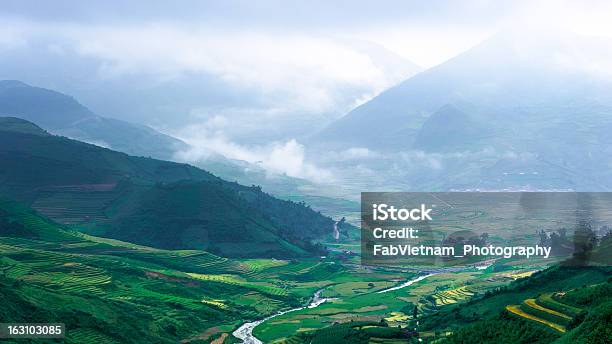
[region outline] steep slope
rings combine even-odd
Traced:
[[[550,268],[514,282],[507,287],[485,295],[464,305],[445,308],[421,319],[421,331],[452,329],[452,335],[440,342],[447,343],[563,343],[571,342],[588,343],[598,343],[589,340],[591,330],[598,331],[597,336],[603,339],[607,336],[605,328],[609,328],[609,317],[612,299],[608,292],[611,286],[612,270],[608,267],[576,267],[560,265]]]
[[[11,115],[33,121],[50,130],[58,129],[69,125],[77,121],[95,117],[95,114],[79,103],[73,98],[51,90],[36,87],[32,87],[22,82],[15,80],[2,80],[0,83],[0,114],[7,115]]]
[[[12,116],[33,121],[52,133],[129,154],[179,162],[184,161],[179,153],[189,152],[189,145],[180,140],[161,133],[149,127],[116,119],[98,116],[70,96],[52,90],[30,86],[20,81],[8,80],[0,81],[0,116]],[[189,160],[191,164],[210,171],[227,180],[236,181],[245,185],[262,185],[266,191],[280,196],[302,194],[300,187],[311,185],[308,181],[283,175],[271,175],[259,165],[242,161],[228,159],[220,155],[211,155],[199,161]],[[151,100],[143,95],[142,103]],[[5,119],[1,126],[9,126]]]
[[[231,333],[238,322],[262,317],[303,302],[302,297],[290,290],[277,287],[271,280],[279,281],[278,274],[285,270],[267,272],[265,266],[254,267],[241,261],[222,258],[203,251],[169,251],[86,235],[66,229],[22,205],[0,198],[0,319],[4,322],[63,322],[66,326],[66,343],[175,343],[192,338],[195,343],[209,342],[223,333]],[[283,261],[288,271],[304,266]],[[278,265],[278,261],[259,260],[273,267]],[[266,305],[265,309],[258,306],[259,302]]]
[[[432,114],[423,124],[421,128],[415,136],[413,147],[419,149],[429,152],[437,152],[451,150],[467,150],[476,145],[482,140],[491,135],[492,131],[482,125],[468,114],[451,104],[447,104]]]
[[[176,151],[188,147],[185,143],[175,138],[160,133],[146,126],[98,116],[73,98],[67,95],[51,90],[37,87],[33,87],[19,81],[9,80],[2,80],[0,84],[0,115],[17,117],[32,121],[53,133],[92,143],[131,154],[166,159],[170,159]]]
[[[333,221],[301,204],[280,200],[262,192],[259,187],[247,187],[220,179],[207,172],[188,165],[126,155],[107,149],[61,137],[12,131],[6,129],[0,132],[0,193],[29,205],[58,222],[92,233],[156,247],[173,248],[207,249],[226,256],[270,256],[281,257],[319,254],[320,247],[310,244],[311,240],[332,231]],[[20,127],[34,125],[22,120]]]

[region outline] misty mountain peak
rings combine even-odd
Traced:
[[[18,80],[0,80],[0,89],[14,88],[19,87],[30,87],[30,86],[23,82]]]
[[[0,114],[22,118],[32,121],[48,129],[53,129],[63,127],[82,119],[96,116],[90,110],[71,97],[62,93],[43,88],[30,86],[20,81],[10,80],[5,80],[0,85]]]
[[[609,90],[612,85],[612,48],[608,39],[549,31],[538,32],[510,31],[506,30],[497,34],[450,60],[407,79],[356,108],[321,132],[316,138],[321,142],[341,147],[364,147],[400,150],[408,147],[429,118],[446,104],[470,103],[470,115],[478,115],[480,121],[504,119],[512,123],[527,113],[537,112],[530,118],[535,119],[541,116],[555,116],[559,119],[588,106],[612,106],[612,99]]]

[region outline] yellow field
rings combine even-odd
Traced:
[[[402,312],[391,312],[390,315],[390,317],[385,318],[386,321],[391,322],[402,322],[406,321],[411,318],[410,317]]]
[[[222,309],[226,309],[229,307],[222,301],[224,300],[207,300],[205,299],[201,301],[203,303],[215,306]]]
[[[565,333],[566,331],[565,327],[557,324],[538,317],[532,315],[525,312],[521,310],[519,305],[509,305],[505,307],[509,312],[527,319],[535,321],[546,325],[560,332]]]
[[[516,279],[528,277],[530,276],[538,270],[534,270],[532,271],[528,271],[520,273],[516,273],[507,275],[507,276],[516,280]]]
[[[457,302],[469,298],[475,294],[469,290],[467,286],[463,286],[458,288],[446,291],[436,293],[433,295],[435,302],[437,306],[443,305],[452,304]]]
[[[573,319],[571,317],[567,315],[539,305],[537,304],[535,299],[528,299],[524,300],[525,304],[532,308],[549,313],[549,314],[561,317],[569,320]]]

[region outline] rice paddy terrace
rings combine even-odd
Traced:
[[[305,305],[316,290],[324,289],[322,296],[331,299],[317,308],[308,308],[277,317],[256,327],[254,334],[265,342],[295,342],[339,331],[349,333],[366,333],[375,343],[390,343],[413,335],[403,329],[413,320],[412,307],[416,305],[420,316],[457,303],[462,303],[513,280],[512,272],[493,273],[482,270],[438,274],[407,288],[390,291],[382,294],[378,292],[398,285],[415,276],[414,272],[361,267],[357,265],[342,265],[327,259],[278,260],[274,259],[227,259],[201,250],[163,250],[112,239],[87,235],[59,225],[30,209],[9,201],[0,201],[0,299],[7,305],[0,312],[2,319],[8,321],[61,321],[67,323],[68,343],[172,342],[232,342],[231,332],[246,321],[253,321],[281,311]]]
[[[354,267],[350,274],[335,278],[333,284],[324,289],[322,296],[327,297],[328,301],[316,308],[300,310],[274,318],[256,327],[253,334],[265,343],[324,343],[334,337],[336,341],[328,341],[332,343],[354,342],[359,343],[398,343],[417,336],[415,331],[406,331],[407,327],[414,329],[415,319],[414,314],[415,306],[418,318],[435,312],[450,305],[463,304],[474,298],[481,297],[488,291],[494,290],[511,282],[513,273],[506,271],[497,273],[472,269],[462,272],[440,272],[424,278],[417,278],[416,272],[405,272],[378,270],[370,271]],[[414,279],[415,283],[400,289],[393,288],[401,284],[407,279]],[[420,333],[421,338],[428,333]]]
[[[521,317],[547,326],[562,333],[565,333],[569,324],[580,315],[583,310],[579,308],[566,304],[560,301],[559,294],[553,293],[548,293],[539,296],[535,299],[526,299],[521,305],[509,305],[505,308],[511,313]]]
[[[104,211],[110,206],[119,193],[115,190],[116,184],[113,183],[109,184],[99,184],[71,185],[51,187],[47,187],[39,190],[39,196],[31,206],[37,211],[60,223],[67,224],[77,224],[91,222],[106,222],[109,220]]]
[[[507,285],[488,292],[465,303],[440,307],[437,312],[424,314],[420,322],[420,336],[425,342],[432,341],[451,344],[470,343],[608,343],[612,337],[610,330],[612,323],[612,273],[609,267],[582,267],[558,265],[518,279]]]
[[[312,259],[283,260],[271,259],[227,259],[201,250],[165,250],[84,234],[59,225],[30,209],[9,201],[0,201],[0,301],[4,306],[0,311],[0,317],[4,322],[37,321],[57,321],[67,323],[67,343],[177,342],[208,343],[234,343],[232,332],[246,321],[254,321],[281,311],[305,306],[315,291],[323,289],[321,296],[329,300],[315,308],[305,308],[273,318],[255,327],[253,334],[265,343],[406,343],[419,338],[426,342],[446,340],[450,343],[462,333],[467,320],[474,316],[486,320],[505,308],[509,317],[498,320],[510,327],[525,323],[555,339],[572,338],[595,316],[594,305],[609,302],[609,282],[601,284],[608,270],[585,271],[580,273],[535,273],[534,266],[500,265],[481,270],[441,271],[404,288],[392,288],[418,276],[416,271],[333,263],[333,257]],[[417,318],[422,324],[413,332]]]
[[[35,321],[67,323],[67,343],[177,342],[178,340],[208,342],[227,335],[245,319],[255,319],[307,302],[308,296],[321,285],[329,282],[313,282],[309,276],[332,276],[342,271],[340,267],[317,261],[233,260],[196,250],[162,250],[114,240],[95,237],[65,229],[30,210],[11,202],[0,201],[0,301],[4,305],[0,313],[3,322]]]

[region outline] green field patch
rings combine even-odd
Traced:
[[[187,273],[187,275],[197,280],[227,284],[234,285],[250,289],[254,289],[263,293],[278,296],[287,296],[287,291],[286,289],[268,285],[251,282],[246,281],[234,275],[220,274],[209,274]]]
[[[354,309],[353,311],[358,313],[369,312],[387,309],[389,307],[386,305],[376,305],[374,306],[367,306]]]
[[[331,297],[349,297],[354,296],[359,294],[370,293],[385,289],[389,287],[394,285],[394,283],[387,281],[378,281],[374,282],[362,281],[350,281],[352,282],[340,283],[331,286],[325,290],[325,295]]]
[[[88,328],[80,328],[76,329],[71,329],[66,331],[66,343],[83,344],[119,344],[120,342],[94,329]]]
[[[526,299],[520,307],[525,311],[540,317],[566,326],[570,323],[573,317],[565,314],[542,306],[537,303],[536,299]]]
[[[289,262],[285,260],[269,259],[249,259],[239,261],[246,266],[250,270],[254,272],[258,272],[275,267],[285,266],[289,264]]]
[[[554,293],[548,293],[540,295],[536,300],[536,303],[541,306],[567,315],[571,317],[574,317],[581,313],[582,309],[572,306],[568,305],[558,301],[554,297]]]

